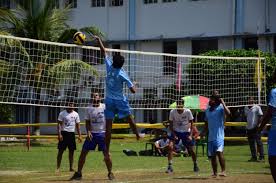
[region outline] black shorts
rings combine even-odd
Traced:
[[[63,141],[59,141],[58,145],[58,149],[60,150],[64,150],[68,147],[69,150],[76,150],[76,148],[75,133],[73,132],[61,131],[61,134],[63,138]]]

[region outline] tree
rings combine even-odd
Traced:
[[[40,4],[41,1],[35,0],[23,0],[17,1],[17,5],[16,9],[12,10],[0,8],[0,31],[21,37],[24,37],[41,40],[65,42],[72,38],[77,29],[72,28],[66,23],[70,19],[71,5],[61,9],[57,9],[55,6],[55,0],[45,0],[43,4]],[[28,57],[23,59],[27,59],[27,63],[31,62],[28,73],[33,77],[29,85],[33,87],[36,98],[36,102],[38,105],[40,101],[41,91],[44,81],[48,75],[55,75],[55,65],[62,64],[63,65],[62,69],[67,70],[72,68],[72,64],[76,64],[83,69],[77,70],[80,72],[85,70],[91,73],[91,75],[97,75],[97,73],[93,67],[80,60],[73,61],[68,58],[63,58],[59,61],[55,60],[53,56],[49,54],[47,48],[41,49],[43,50],[38,49],[38,45],[34,43],[29,47],[34,48],[31,55],[27,53]],[[97,27],[86,27],[79,29],[89,35],[97,35],[103,38],[103,34]],[[35,123],[39,123],[40,111],[40,106],[35,106]],[[39,54],[39,60],[43,55],[43,59],[41,63],[35,62]],[[80,73],[78,76],[73,79],[78,79]]]

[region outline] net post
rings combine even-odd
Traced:
[[[28,122],[27,124],[27,146],[28,152],[30,149],[30,127]]]
[[[258,82],[258,104],[261,104],[261,84],[262,86],[261,81],[261,79],[260,76],[261,78],[260,74],[261,70],[260,72],[261,66],[260,51],[261,50],[258,50],[258,54],[257,67]]]

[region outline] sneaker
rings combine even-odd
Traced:
[[[264,156],[260,156],[258,160],[261,162],[264,162],[265,160]]]
[[[257,157],[250,157],[252,158],[247,161],[249,162],[258,162]]]
[[[173,173],[173,169],[172,166],[168,166],[167,171],[166,169],[166,173]]]
[[[115,177],[113,173],[111,172],[109,173],[108,174],[108,179],[111,180],[115,179]]]
[[[195,172],[199,172],[199,166],[198,168],[197,164],[195,164],[193,170]]]
[[[69,179],[72,180],[81,180],[82,178],[82,174],[77,172],[73,173],[75,174]]]

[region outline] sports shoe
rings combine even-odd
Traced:
[[[164,172],[169,173],[173,173],[173,169],[172,166],[168,166],[167,170]]]
[[[193,172],[194,171],[195,172],[199,172],[199,166],[198,168],[197,164],[194,164]]]
[[[258,162],[257,157],[250,157],[252,158],[247,161],[249,162]]]
[[[264,156],[260,156],[258,160],[261,162],[264,162],[265,160]]]
[[[113,173],[111,172],[109,172],[108,175],[108,179],[111,180],[115,179],[115,177]]]
[[[82,178],[82,174],[77,172],[73,173],[75,174],[69,179],[72,180],[81,180]]]

